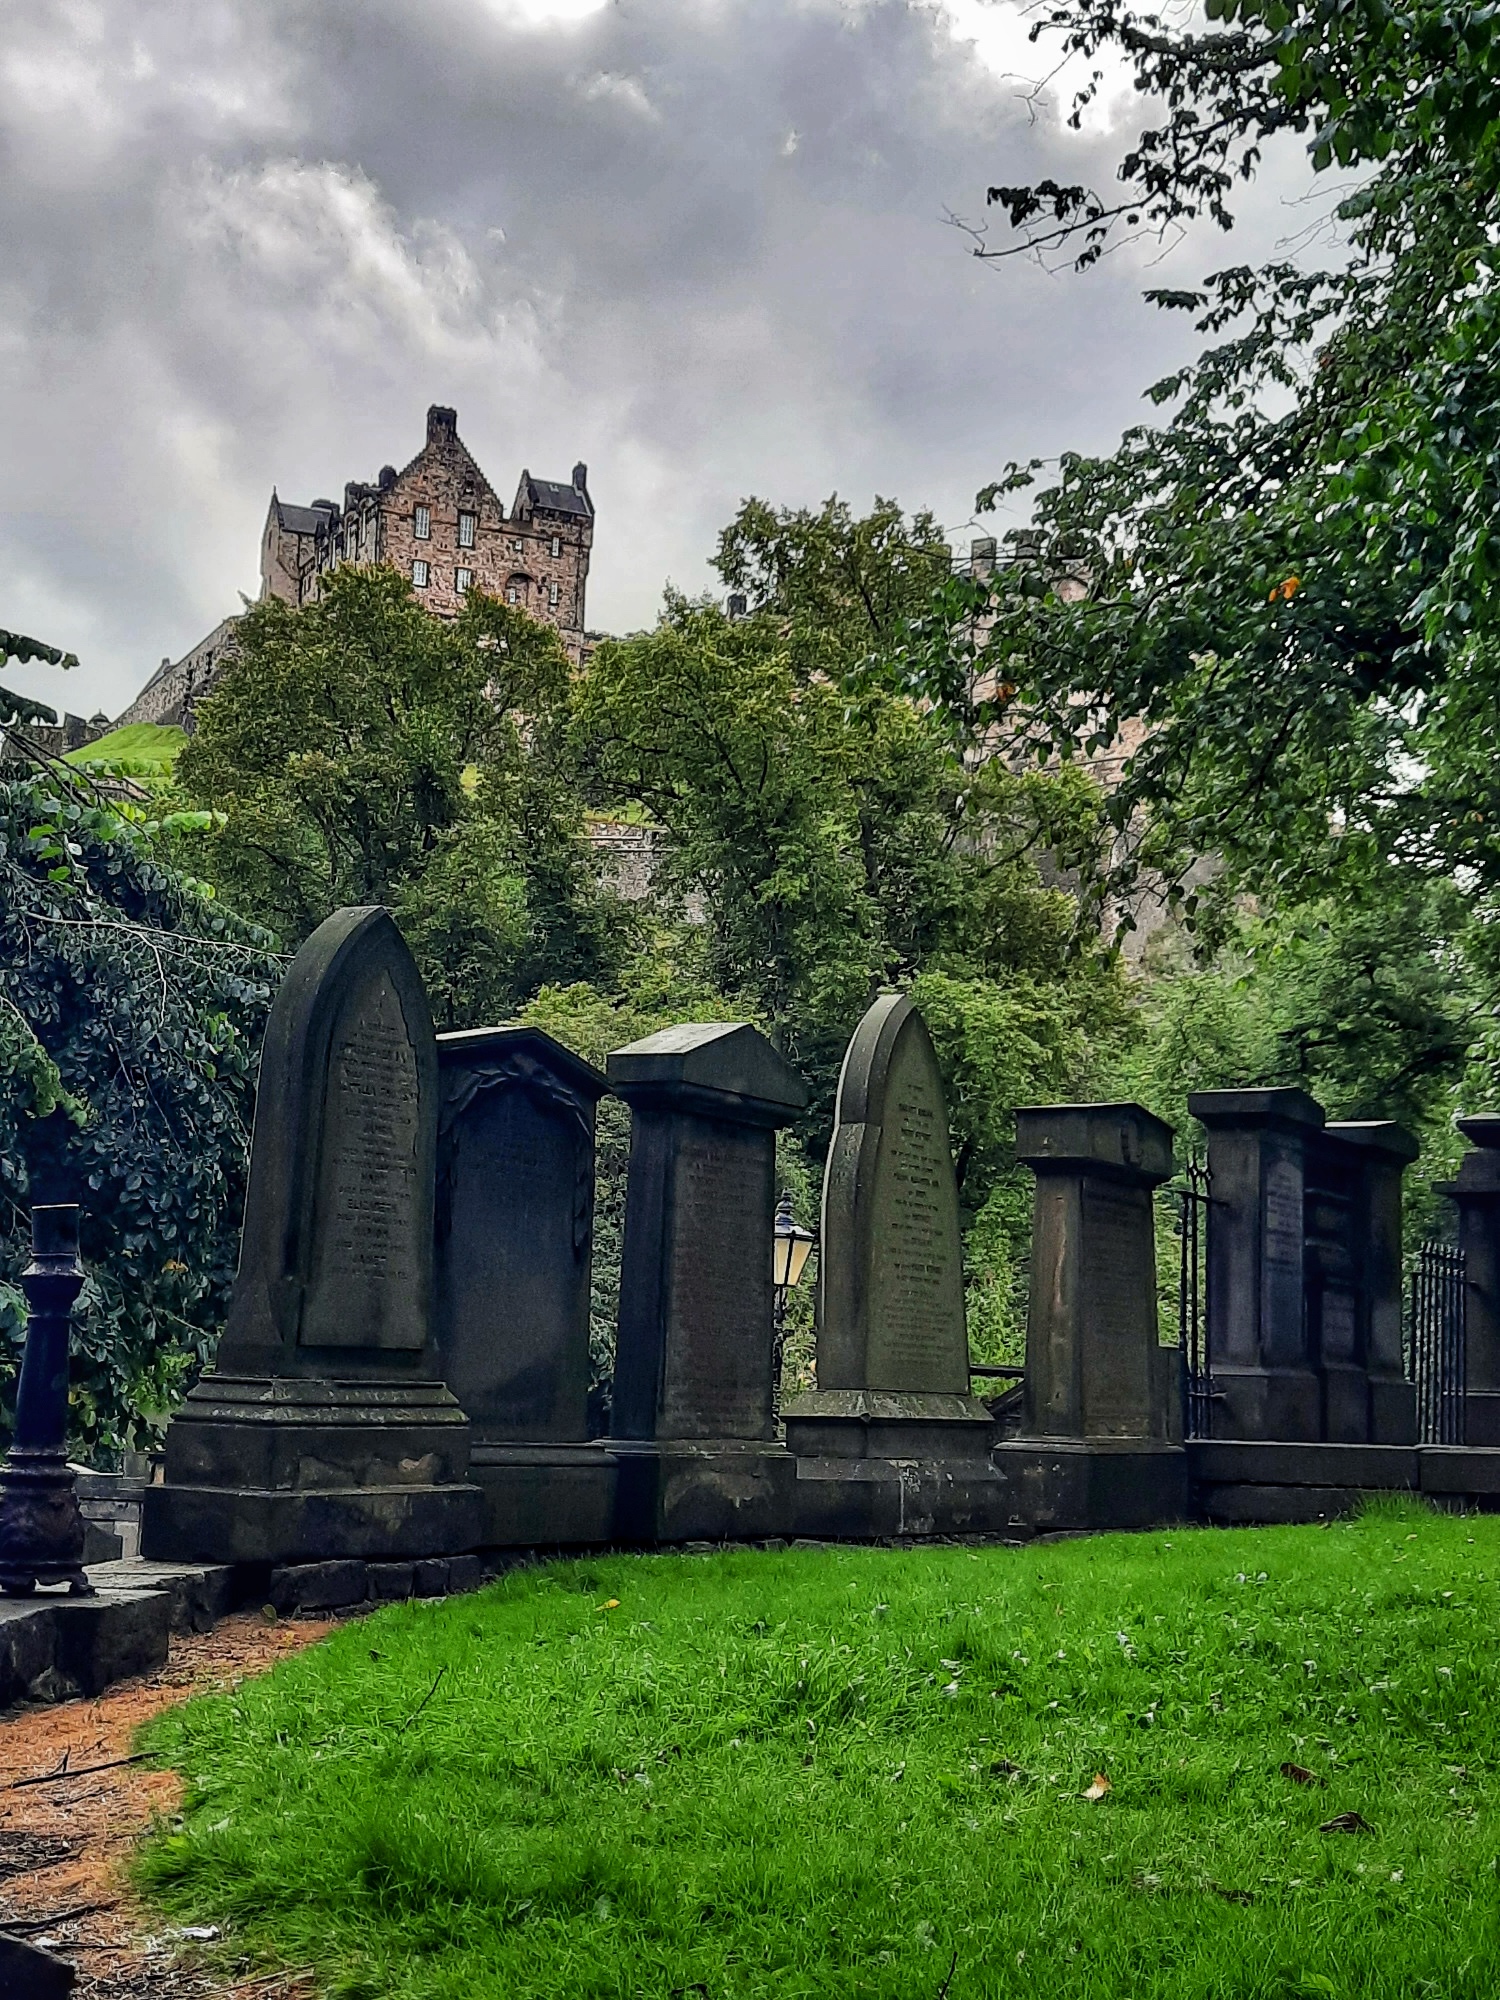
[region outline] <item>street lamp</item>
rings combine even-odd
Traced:
[[[779,1418],[787,1300],[789,1291],[800,1282],[815,1243],[814,1234],[793,1220],[791,1193],[783,1192],[775,1217],[773,1244],[774,1335],[773,1342],[773,1413]]]

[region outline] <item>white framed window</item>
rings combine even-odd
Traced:
[[[515,584],[507,585],[506,596],[507,603],[513,606],[519,604],[519,590]]]
[[[554,610],[558,609],[560,593],[560,585],[554,581],[549,585],[548,596],[549,607]]]
[[[415,588],[426,588],[429,580],[429,566],[427,561],[422,559],[414,559],[412,566],[412,581]]]
[[[524,553],[524,541],[519,538],[513,538],[510,543],[510,550],[512,554],[521,555]]]
[[[560,536],[554,535],[551,539],[550,550],[552,557],[556,558],[560,557],[562,550],[562,542]]]
[[[477,523],[477,516],[472,512],[460,512],[458,516],[458,543],[461,548],[471,548],[475,546]]]
[[[416,539],[431,539],[431,513],[427,506],[417,505],[414,510],[414,535]]]
[[[460,594],[467,592],[472,585],[473,573],[470,568],[462,567],[456,570],[455,581],[456,591]]]

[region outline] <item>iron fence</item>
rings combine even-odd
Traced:
[[[1178,1336],[1183,1358],[1184,1434],[1186,1438],[1205,1438],[1211,1436],[1211,1407],[1215,1398],[1210,1347],[1208,1300],[1207,1221],[1212,1198],[1207,1164],[1200,1156],[1189,1156],[1182,1181],[1171,1188],[1179,1210]]]
[[[1463,1444],[1465,1440],[1465,1264],[1462,1252],[1450,1244],[1430,1240],[1421,1244],[1411,1269],[1407,1308],[1407,1367],[1416,1389],[1418,1441],[1425,1444]]]

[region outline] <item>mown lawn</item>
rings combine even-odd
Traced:
[[[1240,2000],[1337,1995],[1492,1999],[1499,1986],[1500,1518],[1448,1518],[1410,1507],[1327,1528],[1172,1532],[1012,1549],[800,1549],[581,1561],[518,1574],[477,1597],[393,1607],[226,1695],[197,1700],[151,1725],[146,1741],[190,1777],[184,1819],[149,1841],[138,1863],[147,1890],[179,1920],[224,1924],[231,1957],[318,1967],[329,1993],[377,1996],[879,1996],[907,2000],[1013,1995]],[[1352,1813],[1357,1831],[1319,1830]]]

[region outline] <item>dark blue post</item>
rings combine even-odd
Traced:
[[[13,1443],[0,1470],[0,1590],[12,1595],[28,1595],[40,1584],[69,1583],[74,1594],[93,1594],[82,1565],[85,1529],[66,1455],[70,1317],[84,1278],[78,1252],[79,1208],[70,1204],[35,1207],[32,1212],[32,1260],[19,1279],[28,1304],[28,1329],[18,1393]]]

